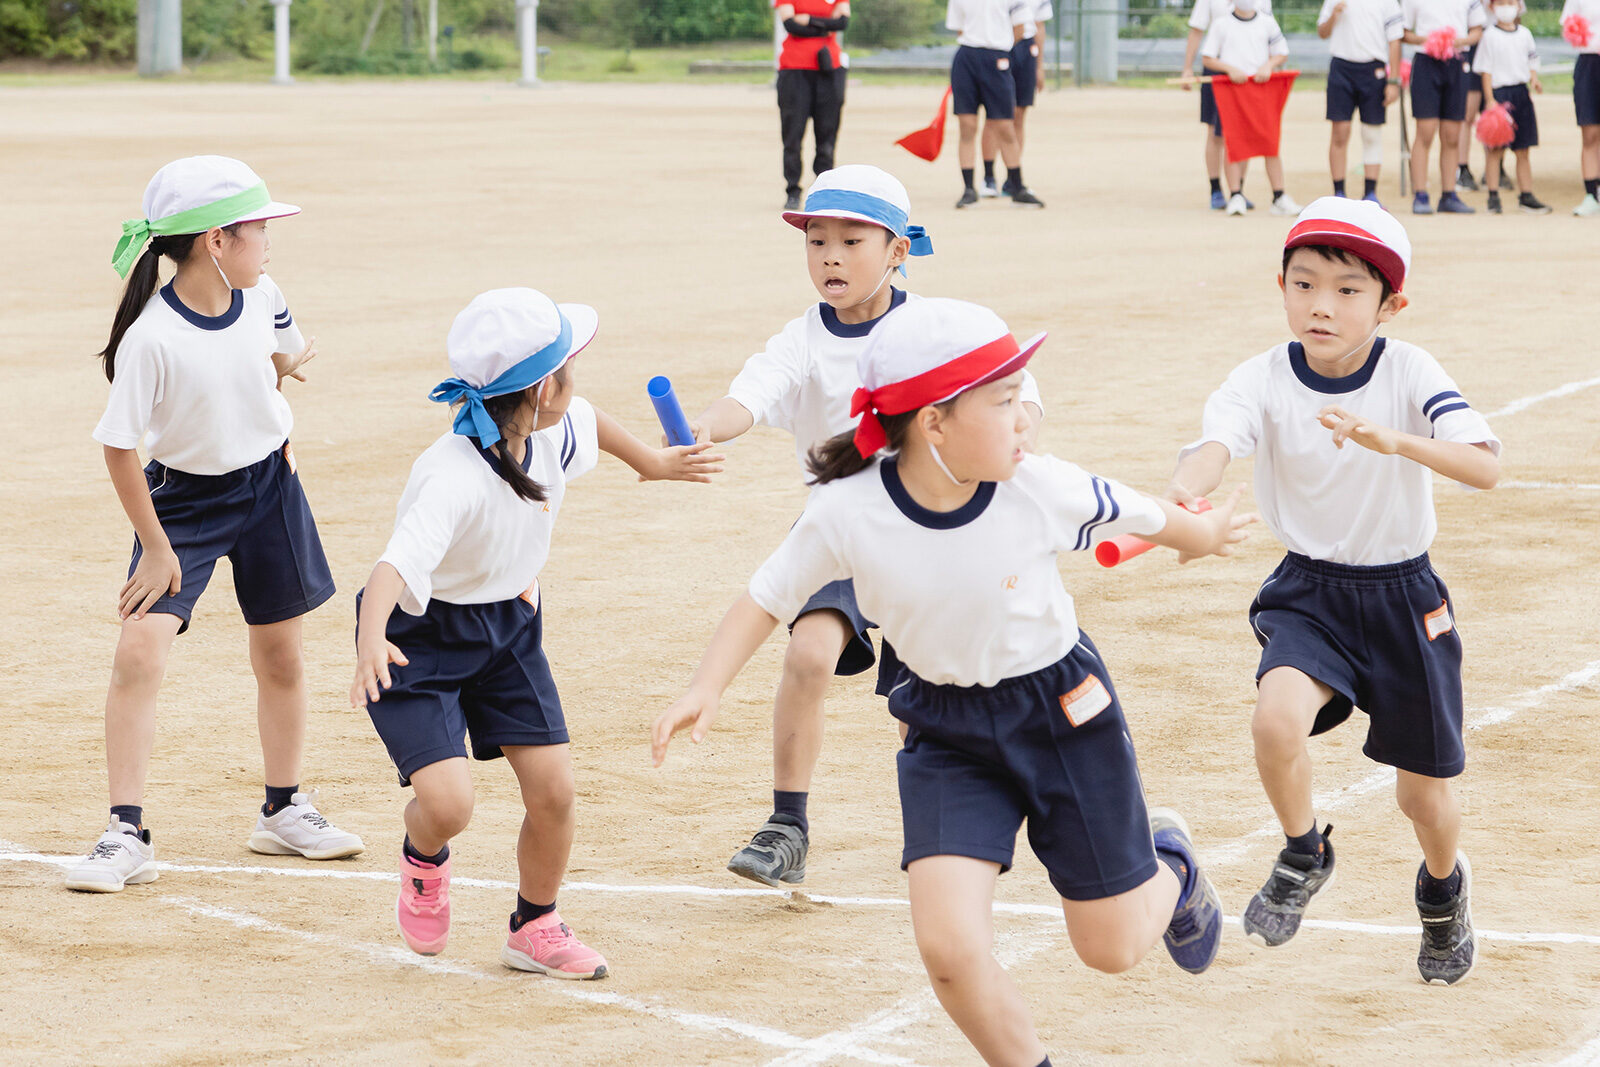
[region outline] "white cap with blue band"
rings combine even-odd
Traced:
[[[932,242],[923,227],[909,224],[909,197],[902,183],[880,168],[862,164],[848,164],[831,169],[818,176],[807,192],[802,210],[784,212],[782,217],[788,223],[803,231],[810,220],[818,218],[839,218],[882,226],[896,236],[910,238],[910,256],[924,256],[933,254]]]

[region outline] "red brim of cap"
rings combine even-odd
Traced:
[[[988,383],[1002,379],[1023,369],[1047,338],[1048,332],[1041,332],[1022,345],[1018,352],[977,380],[962,386],[947,396],[932,403],[942,403],[960,394]]]
[[[1324,245],[1339,248],[1352,254],[1375,267],[1385,278],[1394,292],[1401,291],[1405,274],[1405,266],[1398,253],[1371,235],[1354,227],[1330,220],[1308,220],[1295,225],[1285,243],[1285,250],[1308,245]]]

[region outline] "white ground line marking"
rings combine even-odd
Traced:
[[[1502,481],[1496,484],[1496,489],[1553,490],[1561,490],[1587,492],[1600,491],[1600,483],[1567,483],[1536,481]]]
[[[1600,385],[1600,376],[1586,380],[1570,382],[1547,392],[1513,401],[1495,411],[1488,413],[1485,417],[1491,419],[1518,413],[1544,401],[1564,397]]]
[[[1558,1062],[1554,1067],[1600,1067],[1600,1033],[1594,1037],[1568,1057]]]

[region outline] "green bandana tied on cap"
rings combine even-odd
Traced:
[[[173,214],[153,221],[140,218],[124,221],[122,234],[113,253],[112,263],[119,276],[125,279],[151,236],[160,236],[202,233],[216,227],[232,224],[252,212],[268,205],[272,200],[263,181],[252,187],[210,203]]]

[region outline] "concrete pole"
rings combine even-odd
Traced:
[[[156,76],[180,71],[182,62],[182,25],[181,0],[138,0],[136,42],[139,75]]]
[[[525,87],[538,87],[540,83],[537,73],[537,16],[538,0],[516,0],[521,58],[521,75],[518,84]]]
[[[428,41],[427,52],[430,69],[437,64],[438,12],[438,0],[429,0],[428,9]]]
[[[290,73],[290,32],[289,9],[292,0],[269,0],[274,9],[274,18],[275,64],[272,84],[285,85],[292,84],[293,79]]]

